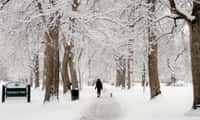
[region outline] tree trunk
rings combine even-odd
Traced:
[[[75,59],[74,56],[74,52],[73,54],[72,49],[71,47],[69,54],[69,59],[68,57],[69,63],[70,74],[72,85],[72,89],[78,89],[78,83],[77,76],[76,63],[74,59]],[[76,18],[70,17],[71,25],[69,29],[70,30],[72,34],[76,32],[75,28],[76,24]],[[78,11],[78,7],[79,7],[81,1],[79,0],[73,0],[72,7],[72,11],[76,12]],[[73,46],[74,48],[74,41],[72,38],[70,42],[72,43],[70,44],[72,48]]]
[[[199,38],[200,30],[200,4],[196,2],[193,2],[194,6],[193,4],[193,11],[192,15],[195,16],[195,21],[191,23],[191,54],[192,69],[193,85],[193,108],[195,108],[200,105],[200,36]]]
[[[126,60],[124,58],[122,61],[122,76],[121,74],[122,80],[121,78],[122,82],[122,88],[126,88]]]
[[[43,90],[47,87],[45,86],[46,84],[46,75],[47,75],[46,71],[47,65],[46,67],[47,63],[47,58],[46,57],[47,53],[45,51],[44,55],[45,59],[44,57],[44,66],[43,75],[42,86],[42,90]],[[43,13],[42,5],[40,1],[35,0],[34,3],[35,1],[38,8],[40,14],[44,14]],[[43,24],[46,24],[46,21],[45,16],[42,16],[42,20]],[[44,36],[47,37],[45,32]],[[45,49],[46,51],[47,49],[47,47]],[[46,40],[46,42],[47,42],[49,41]],[[46,43],[46,47],[47,45],[47,43]]]
[[[151,94],[151,98],[153,98],[158,95],[161,94],[160,87],[160,85],[158,77],[158,73],[157,58],[157,45],[155,44],[153,45],[151,45],[151,49],[153,49],[153,51],[150,51],[152,52],[148,54],[148,60],[149,64],[148,62],[149,68],[149,82]],[[152,40],[155,40],[155,36],[151,33],[150,32],[149,41],[150,42],[152,42]]]
[[[121,81],[120,78],[120,71],[117,67],[116,72],[116,87],[120,86],[121,83],[119,82]]]
[[[150,86],[151,98],[153,98],[160,94],[161,94],[160,87],[160,85],[158,77],[158,73],[157,58],[157,49],[156,36],[153,30],[154,29],[152,28],[156,26],[151,26],[151,28],[149,25],[148,31],[149,43],[150,47],[148,57],[149,73],[149,80]],[[153,13],[155,13],[155,8],[156,0],[149,0],[148,2],[151,7],[149,9],[150,16],[151,18],[153,17]],[[150,23],[153,23],[151,20]]]
[[[52,95],[52,91],[53,87],[52,89],[53,74],[53,57],[52,55],[53,51],[50,45],[47,45],[51,42],[49,37],[47,36],[49,36],[48,33],[45,33],[45,36],[47,40],[46,44],[45,53],[45,60],[44,58],[45,62],[44,60],[45,66],[45,74],[44,72],[45,76],[44,74],[45,78],[45,96],[44,101],[50,101],[50,99]],[[51,33],[50,31],[49,34]]]
[[[132,63],[131,65],[131,60],[132,59],[128,58],[128,66],[127,67],[128,71],[127,69],[128,75],[128,83],[127,84],[129,90],[131,87],[131,78],[132,72],[131,67]]]
[[[72,89],[77,89],[78,87],[77,73],[75,72],[77,72],[76,69],[75,62],[73,62],[74,56],[72,52],[70,52],[69,59],[69,63],[70,73],[72,84]]]
[[[39,81],[39,55],[37,55],[39,54],[35,55],[34,60],[35,64],[34,65],[34,78],[35,88],[38,88],[40,86]]]
[[[83,49],[82,48],[78,57],[78,67],[77,65],[79,79],[79,87],[81,91],[82,88],[81,76],[80,67],[80,61],[82,54]]]
[[[129,39],[128,42],[128,57],[127,66],[127,70],[128,76],[127,74],[128,79],[127,77],[128,81],[127,84],[129,90],[131,87],[131,85],[134,85],[132,84],[133,80],[133,60],[134,62],[133,57],[134,51],[133,46],[134,40],[133,39]]]
[[[53,84],[54,88],[53,91],[54,89],[54,94],[57,98],[58,100],[59,94],[59,31],[57,25],[54,32],[54,35],[52,35],[56,38],[53,38],[54,45],[53,43],[54,48],[54,52],[53,61],[54,61],[53,66]]]
[[[59,20],[55,20],[56,24],[54,25],[49,26],[48,30],[45,34],[47,41],[46,41],[45,58],[45,92],[45,97],[44,102],[46,101],[50,101],[51,97],[52,97],[56,96],[58,100],[59,86],[59,48],[58,44],[59,36],[59,30],[58,28],[59,24]],[[53,20],[53,19],[54,18],[50,19]]]
[[[66,45],[65,48],[63,60],[62,67],[62,73],[63,87],[63,92],[64,94],[69,90],[71,86],[70,85],[69,72],[68,67],[69,69],[69,60],[68,62],[69,58],[70,46]]]
[[[33,85],[33,71],[31,69],[30,76],[30,84],[32,88]]]
[[[126,64],[124,63],[126,63],[125,59],[120,58],[115,62],[119,62],[117,63],[116,74],[116,86],[122,86],[122,88],[125,88],[126,86],[125,82],[126,84],[125,80],[126,74]]]

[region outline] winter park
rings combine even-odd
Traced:
[[[0,120],[200,120],[200,0],[0,0],[0,110]]]

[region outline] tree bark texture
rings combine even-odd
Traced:
[[[70,52],[69,57],[69,63],[70,73],[72,84],[72,89],[77,89],[78,87],[78,83],[77,76],[76,65],[75,67],[76,63],[73,61],[74,57],[74,56],[72,52]]]
[[[56,20],[56,24],[48,27],[48,31],[45,33],[46,39],[45,57],[45,97],[44,101],[50,101],[51,97],[56,96],[58,100],[59,86],[59,48],[58,44],[59,38],[59,31],[58,26],[59,28],[59,24],[58,20]]]
[[[62,73],[63,87],[63,91],[64,95],[68,90],[70,90],[71,85],[70,85],[69,70],[68,71],[69,67],[69,53],[71,50],[70,51],[71,47],[72,46],[66,45],[65,48],[63,60],[62,65]]]
[[[200,105],[200,4],[199,4],[195,2],[193,2],[193,11],[192,15],[196,17],[194,18],[197,19],[190,24],[191,30],[191,57],[192,69],[193,85],[193,108],[195,108]]]
[[[156,36],[153,30],[153,27],[155,26],[149,26],[148,31],[149,42],[150,48],[148,56],[149,75],[150,90],[151,94],[151,98],[153,98],[159,95],[160,94],[161,94],[160,88],[160,84],[158,74],[158,68],[157,53],[157,49]],[[151,5],[151,7],[149,9],[150,14],[150,18],[153,19],[153,15],[151,14],[155,13],[155,8],[156,0],[148,0],[149,5]],[[150,23],[152,22],[150,19]]]
[[[76,63],[74,59],[74,53],[72,52],[72,48],[71,48],[69,52],[68,61],[69,59],[69,64],[70,76],[72,85],[72,89],[78,89],[78,83],[77,76]],[[75,28],[76,24],[76,18],[70,17],[71,25],[69,29],[72,33],[75,33],[76,32]],[[78,7],[79,7],[81,1],[79,0],[73,0],[72,7],[72,11],[76,12],[78,11]],[[72,38],[71,43],[70,45],[72,46],[70,47],[74,47],[74,41]]]

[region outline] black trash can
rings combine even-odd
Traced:
[[[71,90],[71,97],[72,101],[80,99],[79,98],[79,90],[78,89],[75,89]]]

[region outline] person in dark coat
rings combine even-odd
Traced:
[[[97,89],[97,97],[100,97],[101,93],[102,88],[103,90],[103,85],[100,79],[97,79],[95,89]]]

